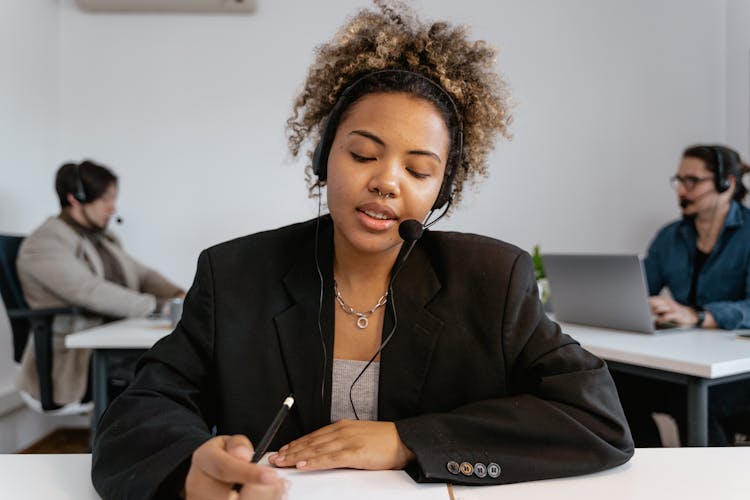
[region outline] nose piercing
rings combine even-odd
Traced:
[[[376,191],[378,195],[378,197],[381,197],[387,199],[391,197],[393,195],[390,193],[382,193],[379,188],[376,188]]]

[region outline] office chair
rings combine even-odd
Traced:
[[[64,415],[84,413],[93,408],[91,404],[74,403],[62,406],[55,403],[53,397],[52,364],[52,322],[56,314],[74,314],[81,311],[75,307],[39,309],[30,309],[25,301],[16,269],[17,254],[24,237],[0,234],[0,294],[4,303],[11,326],[13,341],[13,357],[16,362],[20,362],[30,334],[33,334],[36,359],[36,365],[40,386],[40,401],[36,401],[29,395],[21,391],[22,399],[33,409],[50,414]]]
[[[676,421],[670,414],[653,412],[651,416],[658,430],[661,442],[663,447],[680,447],[681,445],[679,433],[679,427]]]

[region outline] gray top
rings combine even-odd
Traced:
[[[354,412],[349,398],[350,388],[357,377],[367,364],[367,361],[334,359],[333,363],[332,378],[331,423],[343,419],[355,419]],[[354,386],[351,393],[356,410],[360,420],[377,420],[378,410],[378,392],[380,363],[373,361]]]

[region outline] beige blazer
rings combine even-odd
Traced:
[[[81,400],[86,390],[90,351],[83,349],[65,349],[64,344],[65,335],[101,324],[104,316],[115,317],[144,317],[156,308],[158,298],[173,297],[180,289],[157,272],[139,263],[124,251],[119,241],[112,233],[106,232],[104,244],[119,262],[127,284],[126,288],[105,280],[102,262],[94,245],[58,217],[51,217],[24,240],[19,250],[17,265],[19,277],[27,302],[31,308],[43,308],[77,306],[87,310],[84,315],[57,315],[53,322],[53,398],[59,405]],[[17,387],[39,399],[39,387],[32,339],[30,339],[21,362],[21,370],[16,381]]]

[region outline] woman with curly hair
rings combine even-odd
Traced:
[[[287,394],[294,393],[296,402],[271,445],[270,465],[308,470],[339,468],[404,469],[417,481],[474,484],[497,484],[581,474],[605,469],[628,461],[634,449],[608,368],[547,319],[539,303],[530,256],[512,245],[482,236],[424,230],[459,201],[466,181],[475,182],[487,174],[487,156],[498,134],[507,137],[510,115],[506,83],[493,71],[494,51],[483,42],[470,42],[465,28],[420,21],[404,6],[376,2],[377,9],[359,11],[330,42],[320,47],[288,123],[290,149],[295,156],[310,150],[307,174],[312,194],[325,191],[329,213],[310,221],[233,240],[204,251],[178,327],[143,357],[133,384],[111,406],[100,422],[93,457],[93,483],[104,498],[166,498],[182,492],[189,498],[233,498],[275,498],[284,488],[275,469],[246,462]]]

